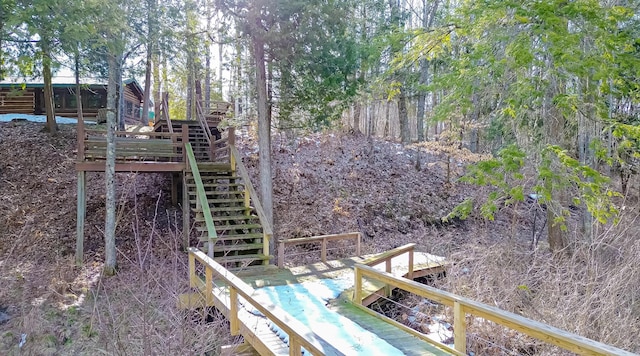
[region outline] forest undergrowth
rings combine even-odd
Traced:
[[[276,235],[282,239],[354,231],[364,233],[364,253],[379,252],[414,241],[419,250],[445,256],[453,263],[444,279],[433,282],[443,289],[634,352],[640,352],[640,249],[637,196],[627,199],[619,225],[602,227],[591,242],[577,237],[571,255],[552,256],[548,251],[539,207],[533,201],[502,209],[491,223],[475,217],[445,224],[439,219],[467,197],[486,194],[483,189],[454,182],[464,169],[465,161],[449,161],[441,154],[409,150],[395,143],[337,131],[291,139],[276,135],[273,145]],[[104,182],[101,174],[89,174],[85,265],[76,268],[72,257],[75,244],[75,127],[63,125],[57,137],[40,132],[42,124],[0,123],[0,355],[175,354],[214,354],[217,347],[234,342],[223,319],[215,316],[206,323],[201,313],[177,311],[177,295],[188,291],[186,256],[180,249],[181,209],[170,205],[168,177],[156,174],[119,175],[118,240],[119,274],[105,279],[100,274],[103,252]],[[469,346],[478,355],[523,354],[555,354],[552,350],[535,341],[477,320],[470,323]],[[251,174],[257,175],[257,157],[250,135],[238,140]],[[291,264],[305,263],[317,256],[316,251],[305,250],[303,246],[286,259]],[[577,231],[576,222],[569,219],[569,231]],[[531,237],[540,233],[540,242],[534,247]]]

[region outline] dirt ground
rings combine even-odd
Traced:
[[[194,313],[175,309],[177,295],[186,291],[187,256],[180,249],[181,209],[170,204],[169,177],[159,174],[118,174],[119,196],[117,239],[119,272],[115,277],[102,278],[104,210],[104,181],[101,173],[88,174],[85,261],[81,268],[74,264],[76,217],[75,126],[63,124],[55,137],[43,132],[41,123],[1,123],[0,128],[0,355],[211,354],[218,346],[234,342],[223,319]],[[483,194],[483,190],[454,182],[467,162],[453,160],[447,165],[444,155],[407,149],[396,143],[342,132],[310,135],[292,140],[276,135],[273,142],[275,219],[277,238],[292,238],[353,231],[363,232],[365,253],[379,252],[414,241],[420,250],[444,256],[458,263],[440,286],[555,325],[639,352],[640,342],[624,336],[639,330],[640,321],[632,313],[640,308],[634,301],[622,307],[620,321],[628,331],[612,336],[615,325],[575,324],[591,318],[572,318],[584,305],[560,312],[573,320],[551,316],[558,313],[556,302],[540,311],[546,300],[539,294],[546,290],[544,279],[555,280],[565,275],[550,276],[551,257],[545,251],[544,232],[538,249],[531,249],[531,238],[536,228],[531,204],[505,210],[494,223],[476,219],[443,224],[441,218],[467,197]],[[257,175],[257,152],[249,134],[244,134],[237,140],[251,174]],[[302,263],[314,258],[314,251],[294,250],[288,261]],[[570,281],[557,286],[558,291],[578,298],[586,292],[563,292],[560,287],[572,290],[577,286]],[[588,292],[596,295],[615,279],[601,279],[602,283]],[[617,261],[622,264],[632,251],[623,250]],[[640,281],[637,267],[629,273]],[[624,298],[636,294],[633,288]]]

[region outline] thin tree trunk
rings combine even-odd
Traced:
[[[80,76],[79,53],[77,49],[74,54],[75,64],[75,76],[76,92],[77,112],[78,128],[82,127],[84,130],[84,123],[83,112],[82,99],[80,81]]]
[[[204,96],[203,100],[202,107],[206,115],[210,112],[211,88],[211,47],[212,43],[209,37],[211,28],[211,13],[208,1],[205,5],[206,7],[206,32],[208,37],[205,43],[206,47],[205,56],[205,75],[204,92]]]
[[[107,94],[107,147],[106,152],[105,175],[106,198],[105,205],[106,210],[105,227],[105,257],[104,274],[111,275],[115,274],[116,268],[116,247],[115,243],[116,213],[116,192],[115,169],[115,157],[116,151],[115,136],[116,124],[117,120],[116,113],[116,103],[117,97],[116,88],[118,85],[118,77],[117,73],[119,73],[117,60],[114,55],[109,55],[108,61],[109,69],[109,74]]]
[[[361,109],[362,105],[359,101],[355,103],[353,118],[353,130],[356,134],[361,132],[360,127],[360,123]]]
[[[117,79],[116,77],[118,91],[117,92],[118,97],[117,112],[117,126],[120,131],[125,131],[125,117],[124,113],[125,105],[124,94],[125,88],[123,85],[123,75],[124,55],[122,54],[118,56],[117,65]]]
[[[44,98],[45,102],[46,120],[45,129],[54,135],[58,129],[55,117],[54,96],[52,84],[51,59],[49,44],[47,38],[43,38],[41,41],[41,47],[43,58]]]
[[[409,126],[408,113],[406,103],[406,98],[405,93],[402,89],[398,97],[398,111],[400,128],[401,140],[402,144],[408,144],[410,141],[410,130]]]
[[[256,90],[257,96],[258,130],[259,162],[259,169],[261,196],[261,202],[269,223],[273,226],[272,168],[271,163],[271,144],[270,140],[271,128],[271,124],[269,120],[266,76],[264,45],[261,39],[253,37],[253,41],[256,71]],[[269,246],[272,250],[275,246],[275,242]]]
[[[148,124],[149,120],[149,110],[151,86],[152,59],[152,45],[150,42],[147,49],[147,59],[145,71],[145,80],[143,104],[142,116],[141,119],[144,124]]]
[[[147,43],[147,53],[145,73],[145,81],[142,115],[141,120],[145,125],[149,123],[149,109],[151,94],[151,79],[154,49],[156,45],[155,34],[156,30],[155,26],[156,8],[156,0],[147,0],[148,9],[147,20],[148,24]]]

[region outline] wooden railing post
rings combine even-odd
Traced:
[[[466,324],[464,306],[460,302],[456,300],[453,305],[454,313],[454,346],[455,350],[460,352],[466,355]]]
[[[182,140],[182,154],[183,158],[182,158],[185,163],[189,160],[187,160],[186,151],[184,145],[189,142],[189,126],[185,124],[182,124],[181,128]]]
[[[356,246],[356,256],[360,257],[361,255],[361,246],[362,234],[358,232]]]
[[[213,305],[213,272],[210,266],[206,265],[205,266],[205,290],[206,296],[205,294],[206,305],[209,306]]]
[[[327,240],[325,237],[321,242],[321,260],[324,264],[326,262],[327,258]]]
[[[278,247],[278,268],[283,268],[284,266],[284,261],[285,247],[285,243],[282,241],[280,241]]]
[[[231,166],[232,172],[235,172],[236,168],[236,164],[235,159],[239,159],[239,157],[234,157],[232,154],[231,146],[235,146],[235,127],[229,127],[228,130],[227,136],[228,154],[231,160]]]
[[[189,277],[190,287],[195,288],[197,287],[196,282],[196,278],[197,278],[196,274],[195,265],[195,257],[190,251],[188,256],[189,260]]]
[[[269,256],[270,254],[270,240],[272,235],[268,234],[267,232],[263,232],[263,253],[265,256]],[[268,265],[269,263],[269,259],[265,259],[263,262],[264,265]]]
[[[230,293],[230,319],[229,317],[230,323],[230,333],[234,336],[239,334],[240,330],[239,326],[238,311],[238,294],[236,288],[232,287],[229,289]]]
[[[391,273],[392,271],[392,266],[391,261],[392,257],[389,257],[385,262],[385,270],[387,273]],[[391,285],[387,283],[384,288],[385,294],[386,297],[392,296],[391,295],[392,288]]]
[[[353,302],[357,305],[362,305],[363,296],[362,295],[362,275],[361,270],[358,266],[354,266],[354,295]]]
[[[411,249],[408,253],[408,270],[407,275],[408,279],[412,279],[413,281],[414,263],[414,249]]]
[[[297,339],[294,335],[289,335],[289,348],[290,350],[289,355],[292,356],[300,356],[302,352],[301,347],[301,345]]]
[[[244,211],[244,215],[249,216],[251,212],[250,210],[251,204],[251,195],[245,184],[243,191],[244,205],[245,210]]]

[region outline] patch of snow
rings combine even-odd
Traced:
[[[46,115],[15,114],[0,114],[0,122],[10,122],[14,120],[24,120],[32,122],[41,123],[46,123]],[[59,124],[77,124],[77,119],[64,117],[56,116],[56,122]],[[83,122],[86,124],[96,124],[96,121],[86,120]]]
[[[351,320],[327,308],[326,304],[332,299],[336,298],[345,290],[353,286],[353,278],[344,278],[342,279],[331,279],[287,285],[267,287],[258,289],[256,293],[263,296],[289,313],[302,323],[309,327],[321,338],[330,342],[337,349],[347,355],[395,355],[402,354],[402,352],[374,334],[364,329]],[[284,342],[288,344],[288,335],[275,324],[271,324],[271,328]]]

